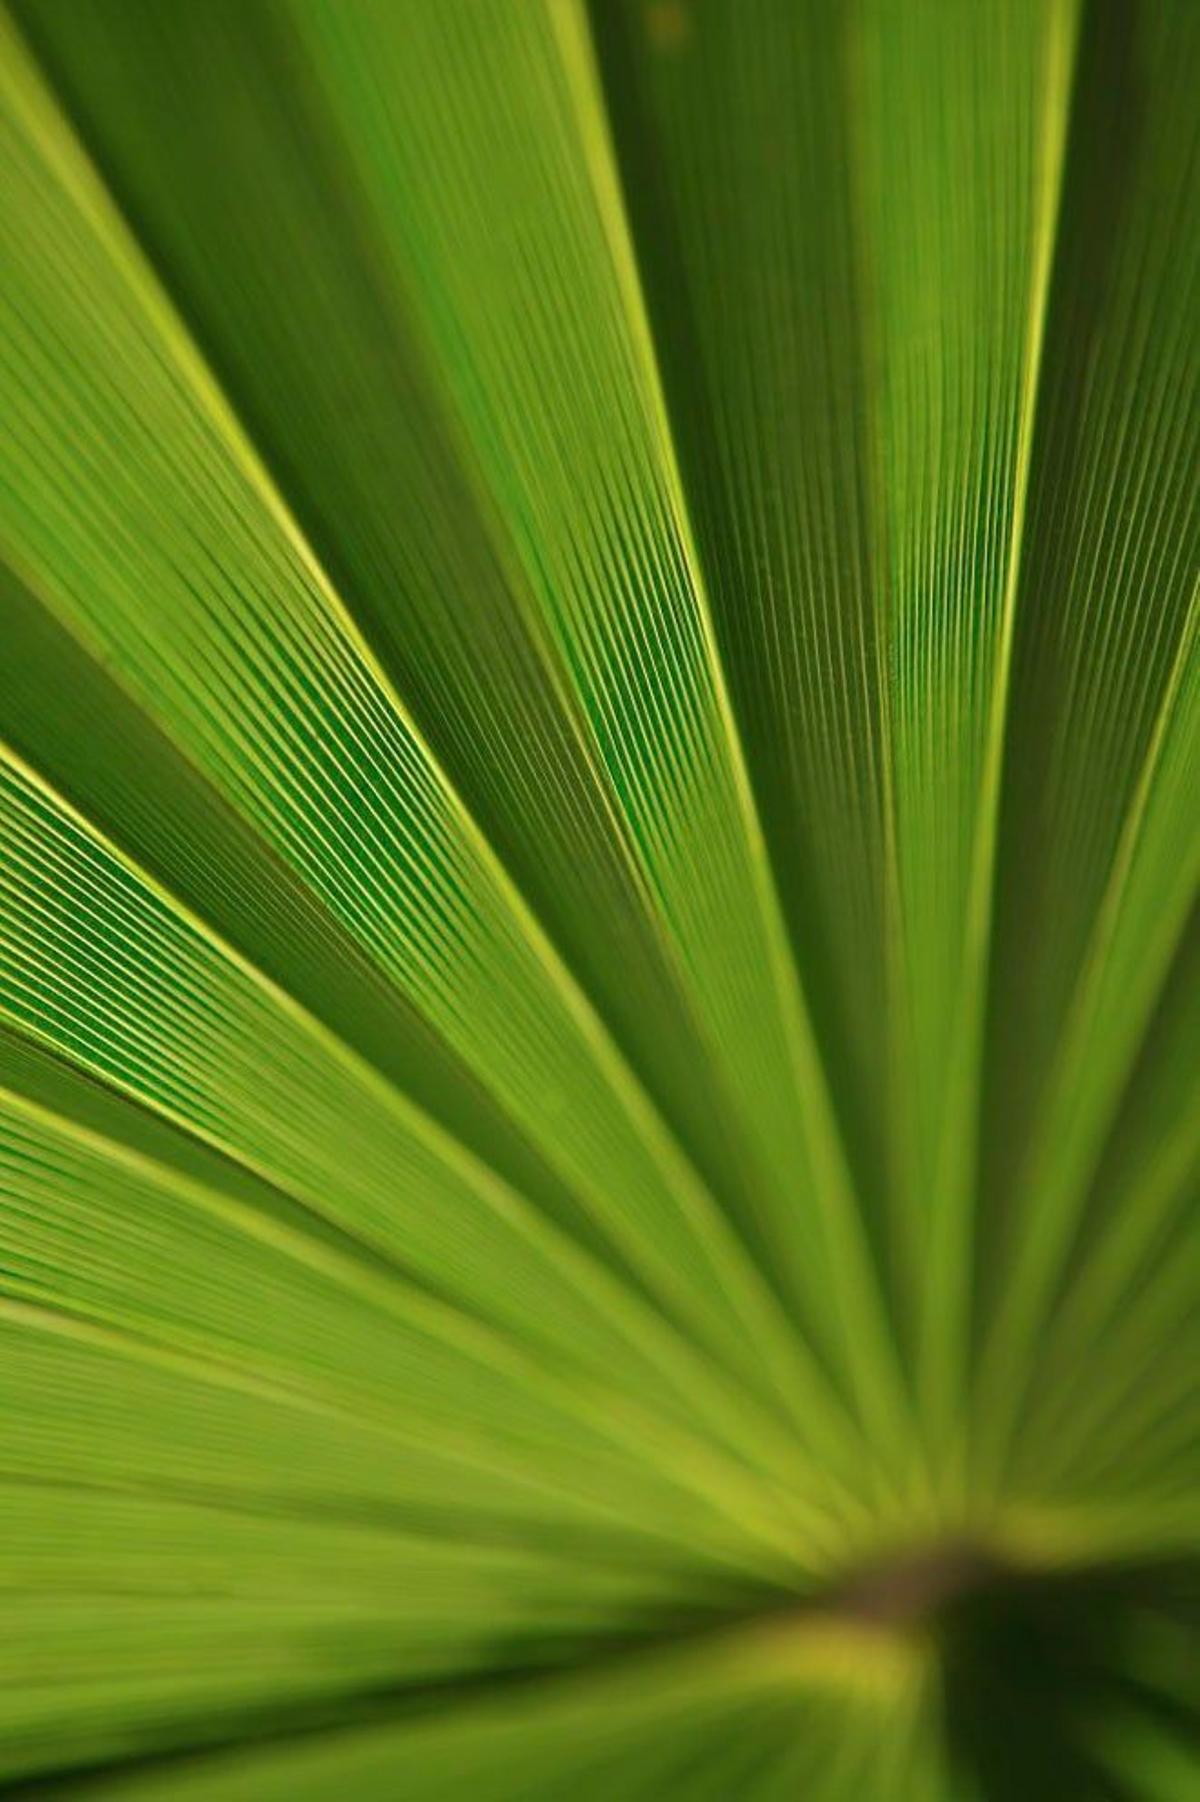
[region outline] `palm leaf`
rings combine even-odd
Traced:
[[[0,618],[0,1560],[10,1612],[0,1774],[29,1793],[126,1797],[864,1798],[1179,1797],[1200,1786],[1200,1010],[1200,486],[1200,16],[1187,0],[852,0],[529,0],[15,1],[0,24]]]

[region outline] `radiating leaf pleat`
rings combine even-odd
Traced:
[[[799,955],[831,1045],[878,1255],[888,1265],[901,1330],[922,1342],[920,1382],[945,1417],[966,1331],[974,1115],[997,776],[1013,598],[1072,63],[1072,6],[849,7],[686,9],[673,35],[653,7],[594,8],[627,175],[704,563]]]
[[[765,1442],[751,1426],[745,1402],[626,1291],[300,1010],[166,899],[17,763],[0,763],[0,840],[5,848],[0,1010],[12,1021],[180,1124],[276,1187],[356,1247],[381,1254],[397,1279],[396,1305],[421,1331],[456,1342],[485,1364],[503,1357],[503,1342],[473,1326],[467,1315],[482,1315],[556,1360],[629,1385],[634,1394],[669,1396],[668,1414],[716,1416],[742,1444],[769,1445],[798,1473],[791,1448],[767,1425]]]
[[[584,20],[578,8],[493,8],[484,21],[455,6],[421,15],[303,5],[295,9],[354,165],[385,231],[387,251],[405,277],[487,507],[505,518],[528,590],[537,640],[571,690],[613,803],[624,813],[638,867],[685,980],[704,1046],[718,1047],[754,1157],[746,1187],[754,1234],[775,1280],[837,1355],[879,1394],[878,1328],[819,1065],[793,978],[713,646]],[[423,165],[442,171],[436,194],[417,177]],[[509,217],[508,232],[493,230],[492,207]]]
[[[233,5],[164,9],[154,6],[36,7],[27,22],[103,156],[104,166],[323,558],[419,723],[518,881],[702,1155],[737,1194],[738,1126],[683,1000],[652,903],[634,869],[625,825],[588,751],[576,711],[532,631],[527,587],[495,517],[463,466],[443,395],[414,335],[410,305],[302,57],[294,32],[270,10]],[[181,82],[191,95],[186,121],[171,99]]]
[[[936,1424],[952,1421],[969,1326],[972,1192],[997,802],[1019,561],[1029,494],[1029,458],[1044,350],[1045,311],[1061,205],[1062,167],[1072,82],[1075,8],[1072,4],[895,6],[866,5],[855,54],[869,341],[876,371],[870,402],[873,531],[881,548],[880,597],[888,671],[887,721],[896,879],[891,1055],[896,1101],[891,1115],[900,1209],[907,1224],[920,1327],[916,1378]]]
[[[993,1327],[987,1380],[1006,1391],[993,1413],[998,1434],[1028,1378],[1043,1322],[1111,1122],[1197,891],[1200,861],[1194,789],[1200,764],[1200,507],[1194,473],[1200,462],[1200,364],[1194,327],[1200,302],[1200,136],[1188,73],[1200,48],[1194,7],[1093,8],[1083,48],[1031,478],[1031,502],[1019,585],[1001,847],[993,1012],[979,1269]]]
[[[14,44],[5,58],[5,165],[13,274],[3,297],[11,430],[6,442],[4,536],[20,574],[168,728],[181,747],[317,893],[337,919],[488,1085],[572,1188],[576,1199],[659,1293],[666,1290],[696,1330],[724,1340],[723,1355],[789,1398],[820,1397],[820,1382],[737,1243],[409,724],[191,348],[35,73]],[[56,355],[64,333],[76,347],[70,362]]]
[[[6,1541],[0,1560],[8,1618],[0,1724],[5,1740],[7,1773],[116,1760],[133,1751],[200,1744],[253,1726],[271,1708],[337,1709],[362,1690],[426,1683],[487,1668],[501,1650],[515,1659],[569,1655],[585,1637],[656,1624],[689,1602],[685,1585],[632,1558],[627,1566],[469,1538],[469,1527],[420,1535],[381,1519],[289,1516],[277,1507],[204,1501],[142,1489],[86,1483],[74,1488],[36,1480],[2,1486]]]
[[[107,1789],[114,1797],[230,1798],[230,1802],[315,1798],[342,1784],[365,1802],[401,1794],[419,1802],[453,1802],[470,1797],[489,1802],[515,1802],[526,1796],[606,1802],[652,1802],[679,1793],[703,1802],[769,1802],[800,1792],[818,1802],[848,1802],[869,1793],[904,1802],[934,1802],[953,1793],[929,1780],[929,1762],[918,1775],[912,1747],[915,1726],[926,1712],[918,1670],[883,1656],[868,1642],[827,1640],[819,1627],[790,1635],[773,1627],[716,1638],[713,1643],[630,1660],[589,1678],[510,1688],[504,1698],[465,1700],[451,1715],[439,1714],[274,1747],[114,1780]],[[842,1689],[820,1675],[821,1654],[846,1677]]]
[[[1071,1510],[1097,1541],[1118,1507],[1120,1538],[1132,1553],[1186,1543],[1200,1496],[1200,1378],[1200,1259],[1196,1253],[1196,1199],[1200,1192],[1200,922],[1194,918],[1168,975],[1155,1017],[1093,1179],[1071,1252],[1064,1262],[1015,1453],[1017,1489],[1067,1494]],[[1166,1439],[1149,1431],[1165,1417],[1171,1425]]]
[[[867,371],[855,214],[849,13],[832,6],[781,7],[770,3],[677,10],[630,2],[592,7],[592,20],[672,425],[714,618],[795,949],[818,1024],[866,1214],[881,1256],[885,1254],[885,1036],[886,843],[874,557],[862,458]]]
[[[0,570],[0,610],[5,654],[0,666],[0,706],[9,743],[48,776],[68,799],[231,943],[519,1190],[559,1220],[578,1219],[561,1182],[523,1139],[486,1089],[415,1009],[391,986],[286,865],[10,570]],[[578,1220],[577,1229],[603,1255],[605,1238]]]
[[[268,17],[228,8],[199,23],[40,8],[30,20],[152,247],[160,249],[178,297],[246,405],[246,415],[419,717],[499,847],[772,1274],[879,1407],[887,1407],[879,1323],[818,1061],[797,996],[710,634],[583,22],[574,9],[323,9],[304,4]],[[206,83],[188,128],[163,100],[180,70],[198,65]],[[211,204],[213,166],[226,168],[236,204]],[[325,150],[295,174],[296,133]],[[496,208],[514,223],[502,240],[491,227]],[[232,260],[246,273],[237,285],[218,278]],[[436,190],[415,175],[425,164],[440,170]]]

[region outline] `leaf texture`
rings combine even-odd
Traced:
[[[0,1705],[0,1780],[19,1794],[166,1797],[994,1802],[1036,1797],[1179,1798],[1200,1785],[1200,915],[1200,15],[1188,0],[813,0],[255,0],[13,0],[0,31],[0,1569],[11,1624]]]

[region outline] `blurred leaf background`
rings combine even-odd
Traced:
[[[615,1802],[1181,1802],[1200,1793],[1200,346],[1200,7],[1174,0],[16,0],[0,22],[0,1577],[0,1777],[12,1795]]]

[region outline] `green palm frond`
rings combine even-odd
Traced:
[[[40,1796],[570,1802],[1182,1802],[1200,1778],[1200,7],[1164,0],[10,0],[0,34],[0,1559],[7,1618],[0,1785]]]

